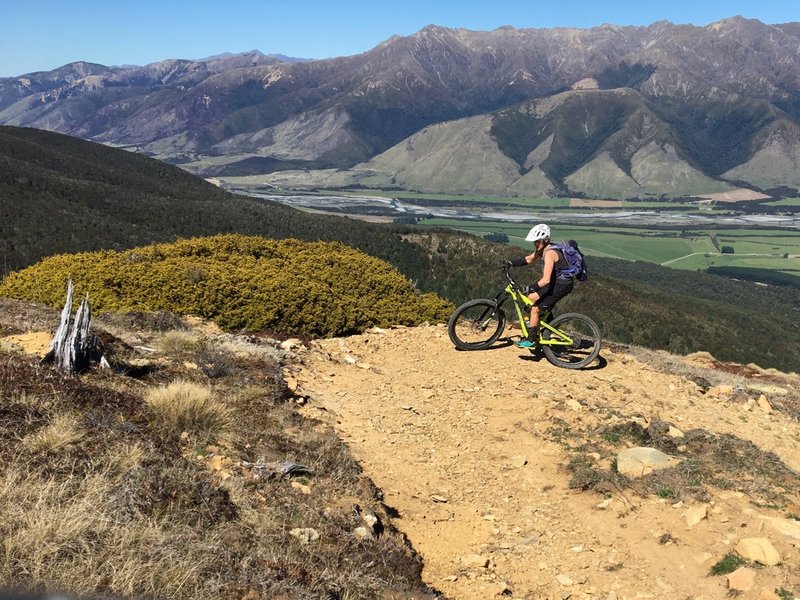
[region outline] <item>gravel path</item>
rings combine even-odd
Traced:
[[[604,350],[599,368],[575,372],[556,368],[511,345],[480,352],[456,352],[442,326],[380,330],[351,338],[317,341],[302,356],[295,374],[304,393],[310,397],[306,413],[331,423],[351,448],[369,476],[384,491],[386,505],[399,512],[393,524],[404,532],[425,560],[424,578],[431,586],[456,599],[491,598],[499,594],[519,598],[723,598],[728,592],[727,577],[708,577],[709,568],[745,537],[769,537],[782,558],[782,565],[759,568],[752,588],[742,598],[771,598],[758,595],[780,588],[800,593],[797,540],[767,532],[759,515],[785,517],[785,511],[755,507],[746,494],[710,489],[711,502],[701,505],[636,494],[634,490],[608,489],[604,494],[571,490],[565,465],[577,455],[563,440],[590,434],[605,422],[661,419],[684,431],[697,428],[749,438],[762,449],[776,452],[786,464],[800,471],[798,423],[776,412],[767,413],[752,402],[735,404],[723,394],[712,397],[683,377],[662,373],[628,355]],[[707,514],[696,524],[689,527],[686,514],[691,507]],[[588,460],[601,460],[588,445],[581,454]]]

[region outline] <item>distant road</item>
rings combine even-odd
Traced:
[[[696,252],[660,263],[663,266],[697,255],[707,255],[722,256],[724,253],[716,252]],[[775,256],[774,254],[752,253],[739,253],[735,254],[730,254],[730,256],[751,256],[770,257]]]

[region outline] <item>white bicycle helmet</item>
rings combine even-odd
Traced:
[[[529,242],[533,242],[545,239],[549,239],[551,234],[550,229],[546,224],[537,224],[531,229],[525,239],[525,240]]]

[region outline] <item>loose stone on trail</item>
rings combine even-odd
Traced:
[[[460,558],[460,562],[467,568],[475,568],[484,569],[489,566],[489,559],[485,557],[478,554],[469,554]]]
[[[680,462],[678,460],[656,449],[644,447],[637,447],[624,450],[617,454],[617,469],[619,473],[628,477],[636,478],[645,476],[657,470],[669,468]]]
[[[517,468],[521,468],[525,466],[528,462],[524,456],[517,455],[512,458],[511,463],[513,467]]]
[[[708,506],[705,504],[700,504],[689,508],[683,515],[687,525],[687,527],[691,528],[699,524],[703,520],[707,518]]]
[[[728,585],[729,589],[737,591],[750,591],[755,585],[756,571],[750,568],[744,567],[740,567],[740,568],[727,575]]]
[[[744,558],[769,566],[778,565],[781,561],[781,557],[770,541],[766,538],[742,538],[736,546],[735,550]]]

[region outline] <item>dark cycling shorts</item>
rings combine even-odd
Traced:
[[[568,295],[573,290],[574,284],[574,279],[566,279],[557,280],[554,284],[540,290],[541,298],[534,304],[542,310],[551,310],[557,301]]]

